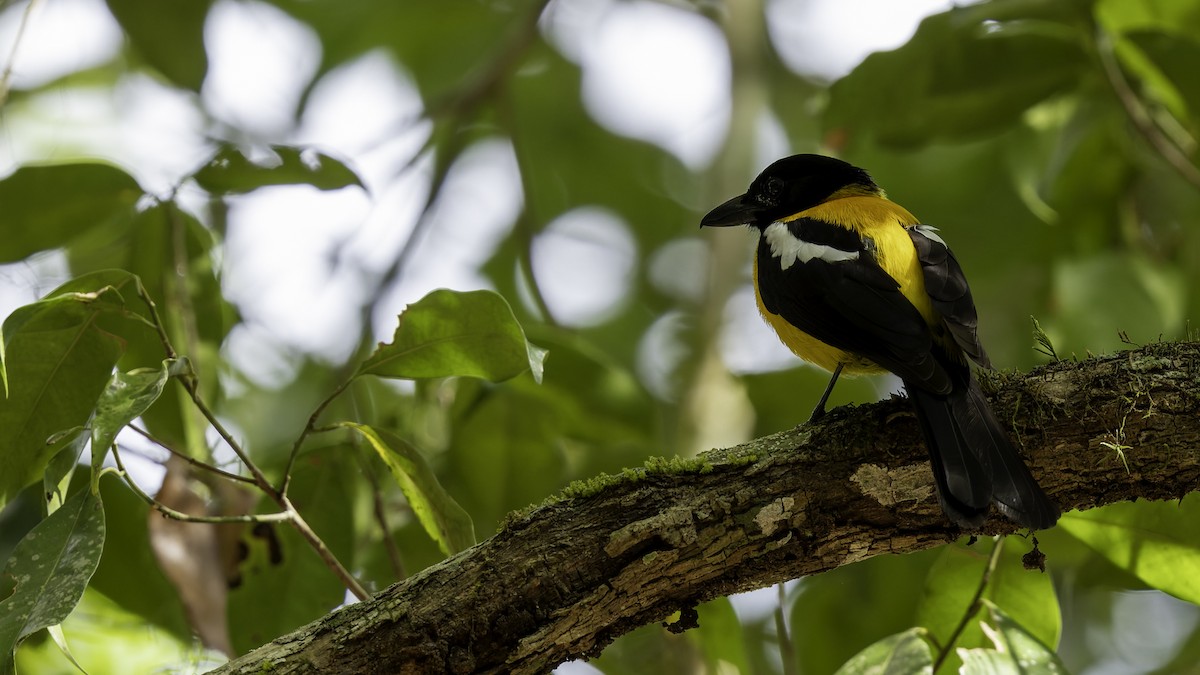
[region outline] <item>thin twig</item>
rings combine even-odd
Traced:
[[[192,466],[215,474],[229,480],[247,483],[253,485],[257,484],[252,478],[229,472],[191,457],[174,449],[163,441],[155,437],[148,432],[133,424],[129,424],[128,427],[136,433],[175,456],[183,460]]]
[[[260,469],[251,459],[198,394],[195,373],[187,373],[177,378],[188,393],[193,403],[208,422],[235,453],[253,477],[255,485],[288,513],[286,518],[317,553],[329,568],[359,600],[369,599],[370,595],[347,570],[308,524],[286,495],[274,488]],[[178,358],[158,314],[157,309],[139,282],[138,287],[139,295],[149,308],[153,322],[169,358]],[[325,401],[310,421],[310,426],[323,407],[347,386],[344,384]]]
[[[424,237],[425,232],[431,223],[431,210],[440,194],[450,167],[465,148],[463,134],[459,132],[465,121],[474,118],[479,109],[516,68],[525,52],[537,38],[537,23],[550,0],[538,0],[532,6],[508,39],[499,49],[496,55],[484,61],[485,66],[460,87],[455,88],[427,106],[424,118],[434,122],[435,126],[426,142],[414,156],[413,162],[436,146],[436,120],[441,119],[448,129],[449,137],[441,151],[436,153],[434,172],[429,192],[416,222],[405,243],[388,269],[381,274],[376,284],[377,292],[367,295],[363,310],[364,326],[370,326],[370,304],[399,278]]]
[[[215,524],[284,522],[293,520],[294,514],[287,512],[283,512],[268,514],[246,514],[230,516],[197,516],[184,513],[166,506],[141,489],[126,470],[121,459],[118,445],[113,443],[112,450],[119,474],[136,494],[152,508],[169,518],[183,522]]]
[[[776,585],[778,601],[774,614],[777,639],[779,643],[779,650],[782,661],[784,675],[799,675],[799,670],[794,646],[787,627],[786,618],[786,582],[781,582]]]
[[[293,443],[281,482],[280,486],[277,491],[280,496],[286,497],[290,484],[295,462],[298,457],[302,444],[312,432],[316,430],[316,423],[323,412],[333,401],[345,391],[353,380],[353,375],[341,384],[323,400],[317,406],[310,416],[301,432]]]
[[[1164,133],[1155,122],[1144,104],[1129,84],[1115,59],[1109,39],[1098,27],[1095,40],[1096,50],[1104,73],[1118,100],[1135,128],[1155,151],[1183,178],[1194,186],[1200,188],[1200,171],[1182,149]]]
[[[7,101],[10,90],[10,86],[18,49],[27,30],[28,24],[38,0],[29,0],[21,19],[17,32],[9,52],[8,60],[0,76],[0,109],[4,106]]]
[[[383,500],[382,490],[377,476],[369,461],[363,461],[360,451],[358,455],[363,473],[367,478],[372,491],[374,516],[379,525],[382,537],[389,559],[395,579],[403,581],[407,576],[400,552],[388,522],[386,505]]]
[[[558,324],[541,290],[534,272],[532,263],[534,241],[536,237],[535,226],[537,220],[534,206],[535,188],[531,169],[522,147],[520,132],[510,99],[506,94],[499,103],[498,112],[511,141],[521,180],[524,202],[515,224],[515,232],[521,241],[521,252],[518,256],[518,262],[531,296],[544,322],[552,326],[557,326]]]
[[[323,541],[311,528],[289,499],[281,494],[279,499],[285,509],[291,516],[291,524],[318,554],[329,568],[338,576],[346,587],[361,601],[369,600],[372,596],[340,562]]]
[[[1004,537],[998,536],[988,559],[976,591],[968,607],[959,623],[948,639],[941,647],[936,660],[933,665],[932,673],[936,673],[940,668],[953,650],[955,644],[972,618],[981,609],[981,600],[997,565],[1004,543]]]

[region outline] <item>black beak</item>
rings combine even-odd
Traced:
[[[737,225],[747,225],[757,221],[763,210],[761,206],[748,202],[747,196],[743,194],[729,200],[715,208],[702,218],[700,227],[725,227]]]

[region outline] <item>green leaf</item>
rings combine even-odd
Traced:
[[[16,580],[16,586],[11,596],[0,603],[0,675],[10,675],[14,672],[13,657],[16,648],[24,638],[35,631],[61,623],[78,603],[99,561],[104,543],[104,512],[99,499],[88,490],[80,490],[59,509],[33,528],[17,546],[2,573]]]
[[[389,431],[351,422],[341,422],[334,425],[356,431],[368,441],[392,472],[412,510],[425,530],[436,542],[446,557],[475,545],[474,526],[469,514],[445,491],[433,472],[419,452],[402,439]]]
[[[114,217],[132,215],[134,206],[143,193],[138,183],[124,171],[109,165],[94,163],[24,166],[0,181],[0,232],[0,263],[18,261],[36,252],[61,247],[83,232]]]
[[[215,235],[191,214],[173,202],[162,202],[142,211],[133,219],[128,236],[120,250],[125,254],[119,266],[137,275],[150,297],[161,303],[169,304],[187,301],[191,313],[165,311],[160,316],[174,345],[187,345],[193,351],[198,379],[206,384],[200,392],[211,406],[222,397],[223,386],[218,355],[222,343],[238,319],[236,311],[222,294],[217,262],[213,250],[216,245]],[[158,401],[141,416],[146,427],[157,438],[177,449],[201,458],[206,450],[202,427],[197,425],[194,406],[182,387],[167,387]],[[118,367],[124,370],[157,366],[165,354],[157,333],[152,328],[139,332],[127,331],[121,334],[129,341],[129,347]],[[179,255],[186,256],[184,265],[176,264]],[[186,276],[179,275],[180,266],[186,269]]]
[[[462,403],[467,408],[449,422],[453,432],[442,481],[472,516],[478,533],[482,536],[490,535],[503,517],[509,512],[541,501],[567,483],[562,444],[564,422],[551,396],[535,385],[526,382],[504,387],[481,389],[482,393]],[[459,386],[459,400],[467,399]],[[480,385],[478,380],[466,380],[468,384]]]
[[[0,345],[0,371],[8,397],[0,402],[0,467],[0,507],[23,487],[39,479],[55,450],[49,442],[56,433],[85,425],[125,345],[121,339],[97,326],[102,315],[128,315],[121,292],[136,288],[137,278],[122,271],[103,271],[69,281],[41,301],[16,309],[3,323]]]
[[[121,430],[148,409],[159,397],[176,363],[187,363],[182,360],[169,359],[163,361],[159,369],[140,369],[126,373],[117,372],[112,376],[98,401],[92,423],[92,459],[93,481],[98,481],[99,473],[105,456]]]
[[[993,543],[989,540],[980,540],[970,547],[957,543],[943,548],[927,577],[923,597],[917,610],[917,624],[926,628],[939,643],[945,644],[969,607],[981,580]],[[1035,570],[1025,570],[1021,558],[1028,546],[1020,539],[1012,537],[1003,540],[1004,548],[982,596],[1003,608],[1046,644],[1057,644],[1061,626],[1061,618],[1056,595],[1049,575]],[[971,621],[954,646],[970,648],[985,645],[984,636],[977,622]]]
[[[1200,500],[1192,498],[1178,502],[1123,502],[1085,511],[1074,511],[1064,515],[1059,528],[1076,538],[1118,567],[1131,573],[1149,585],[1188,602],[1200,604]]]
[[[1063,8],[1042,8],[1037,5],[1058,3],[1009,3],[1011,15],[999,20],[992,2],[976,7],[956,8],[924,19],[911,40],[896,50],[869,55],[852,73],[832,85],[825,123],[827,129],[871,136],[882,144],[897,146],[922,145],[940,139],[964,140],[1010,128],[1029,108],[1055,94],[1075,88],[1089,64],[1073,28],[1053,14]]]
[[[61,652],[77,670],[87,675],[87,671],[78,662],[71,651],[64,635],[61,624],[48,627],[47,631],[54,642]]]
[[[356,375],[368,374],[392,378],[421,379],[459,376],[479,378],[495,382],[507,380],[529,369],[536,381],[541,381],[545,352],[528,342],[522,329],[504,298],[491,291],[459,292],[441,289],[432,292],[406,309],[399,317],[399,323],[390,344],[381,344],[371,356],[361,364]]]
[[[304,184],[323,190],[338,189],[354,185],[364,186],[358,176],[341,161],[312,149],[275,145],[268,147],[274,155],[267,161],[253,161],[236,146],[225,145],[219,149],[212,159],[194,174],[194,178],[203,189],[216,194],[242,194],[265,186]]]
[[[925,630],[920,628],[913,628],[903,632],[887,637],[869,646],[843,665],[834,675],[927,675],[932,673],[933,660],[929,645],[924,638]]]
[[[47,513],[52,513],[65,503],[72,478],[88,436],[83,427],[78,427],[61,434],[55,439],[52,459],[48,463],[43,475],[43,492],[47,501]]]
[[[1193,35],[1200,30],[1200,8],[1193,2],[1174,0],[1143,0],[1139,2],[1128,2],[1124,0],[1097,0],[1094,10],[1095,19],[1108,31],[1117,34],[1138,30],[1162,30],[1187,35]]]
[[[204,27],[210,4],[209,0],[172,0],[164,2],[137,0],[107,0],[108,7],[127,34],[132,45],[149,64],[177,85],[198,93],[206,76],[208,63],[204,43]]]
[[[960,672],[964,675],[1001,675],[1009,673],[1016,675],[1065,675],[1068,671],[1053,651],[1018,623],[1014,621],[994,604],[984,600],[989,620],[983,624],[983,631],[995,649],[959,649],[958,654],[964,663]]]
[[[88,589],[102,593],[106,601],[120,606],[124,611],[139,618],[136,624],[142,630],[155,626],[171,633],[176,639],[190,643],[194,638],[177,591],[165,577],[151,549],[148,525],[150,518],[161,518],[122,480],[101,480],[100,491],[106,518],[104,552]],[[87,491],[84,481],[76,481]],[[94,669],[99,667],[89,660]]]
[[[1186,107],[1186,111],[1175,111],[1177,116],[1184,117],[1190,115],[1190,125],[1193,130],[1200,126],[1200,82],[1193,76],[1195,63],[1200,63],[1200,43],[1186,36],[1162,32],[1138,31],[1125,36],[1129,41],[1140,49],[1154,64],[1165,78],[1165,82],[1155,78],[1150,82],[1162,88],[1176,90],[1181,101]],[[1172,92],[1167,91],[1162,97],[1170,101]]]

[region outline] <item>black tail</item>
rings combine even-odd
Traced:
[[[985,520],[990,502],[994,503],[1003,515],[1025,527],[1036,530],[1049,528],[1055,524],[1061,513],[1038,485],[992,412],[976,381],[965,368],[960,377],[955,377],[954,388],[949,395],[936,395],[906,383],[906,390],[913,404],[927,443],[940,503],[951,520],[965,529],[978,529]]]

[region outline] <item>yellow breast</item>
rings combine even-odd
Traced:
[[[875,196],[850,196],[829,200],[784,220],[813,218],[845,227],[873,240],[876,260],[886,273],[898,281],[902,294],[914,305],[929,324],[934,325],[938,320],[925,289],[923,274],[914,246],[905,228],[918,224],[917,219],[904,208],[884,198]],[[756,284],[756,299],[760,312],[786,345],[799,357],[829,371],[834,370],[839,363],[844,364],[844,374],[864,374],[885,372],[881,367],[866,359],[830,346],[793,326],[780,316],[769,312],[764,305]],[[757,255],[754,272],[757,280]]]

